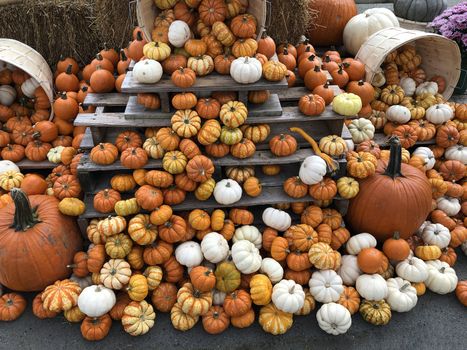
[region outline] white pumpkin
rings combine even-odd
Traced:
[[[233,204],[241,199],[242,195],[242,189],[240,185],[234,180],[230,179],[224,179],[216,183],[215,187],[213,192],[215,200],[220,204],[225,205],[229,205]]]
[[[16,98],[17,94],[17,93],[14,87],[9,85],[1,85],[0,88],[0,104],[2,105],[9,106],[13,104]]]
[[[175,258],[180,264],[188,267],[192,267],[200,265],[203,260],[203,255],[200,244],[196,242],[192,241],[184,242],[177,247],[175,251]]]
[[[223,292],[216,289],[215,288],[212,292],[212,304],[215,305],[219,306],[223,305],[225,297],[226,297],[226,293]]]
[[[385,75],[382,69],[380,68],[378,68],[371,82],[373,86],[378,87],[382,87],[385,85],[386,81]]]
[[[433,260],[431,261],[427,261],[428,271],[428,277],[425,283],[427,288],[433,292],[440,294],[445,294],[453,292],[456,288],[458,282],[458,278],[454,269],[450,267],[447,263],[437,260]]]
[[[407,123],[411,118],[411,114],[410,110],[406,107],[399,105],[392,105],[387,109],[386,114],[387,119],[394,122],[401,124]]]
[[[364,274],[359,276],[356,282],[356,289],[359,294],[365,299],[375,301],[379,301],[385,299],[387,296],[388,290],[387,286],[386,281],[381,275],[377,274]]]
[[[456,215],[460,212],[461,208],[461,203],[460,205],[459,199],[455,198],[447,197],[444,196],[437,199],[437,208],[441,210],[447,214],[449,216],[454,216]]]
[[[341,305],[336,303],[328,303],[321,306],[316,315],[319,327],[324,331],[329,334],[338,335],[346,333],[352,324],[352,320],[351,315],[348,309]]]
[[[241,240],[233,244],[231,252],[232,256],[232,260],[239,271],[244,274],[249,274],[255,272],[259,270],[261,266],[262,259],[258,249],[256,248],[254,244],[249,241],[245,240]]]
[[[416,306],[418,298],[416,289],[412,286],[410,282],[398,277],[395,278],[391,278],[386,281],[388,288],[388,295],[386,300],[390,306],[392,310],[399,312],[407,312]]]
[[[344,290],[343,282],[341,277],[333,270],[320,270],[313,273],[311,278],[309,281],[309,286],[311,295],[315,298],[316,301],[324,303],[335,302],[339,300],[340,296]]]
[[[346,249],[349,254],[354,255],[358,255],[362,249],[376,247],[377,243],[377,242],[374,236],[368,233],[361,233],[351,237],[347,242],[346,245]]]
[[[450,231],[446,227],[439,223],[435,224],[426,225],[422,233],[422,238],[425,243],[431,245],[435,245],[442,249],[448,246],[451,239]]]
[[[116,297],[114,291],[101,285],[91,285],[93,286],[86,287],[80,294],[78,298],[78,306],[81,311],[89,317],[99,317],[105,314],[110,311],[116,302]]]
[[[399,84],[402,88],[404,90],[405,96],[413,96],[416,90],[416,84],[415,80],[409,77],[404,77],[400,80],[400,84]]]
[[[187,23],[183,21],[179,20],[175,20],[170,24],[168,34],[168,38],[170,43],[175,47],[180,48],[184,46],[186,42],[190,39],[191,35],[190,29]]]
[[[353,255],[343,255],[341,258],[341,265],[337,271],[338,275],[342,278],[344,284],[348,286],[354,286],[357,279],[363,272],[359,268],[357,260],[357,256]]]
[[[18,166],[14,163],[8,160],[0,160],[0,175],[7,171],[11,171],[20,172],[20,170]]]
[[[28,78],[21,86],[21,90],[25,96],[29,98],[33,98],[35,95],[35,90],[41,85],[33,78]]]
[[[355,145],[352,139],[346,139],[344,140],[347,146],[348,151],[354,151],[355,147]]]
[[[224,260],[229,254],[229,246],[227,240],[220,234],[216,232],[211,232],[204,237],[201,242],[201,249],[205,259],[212,263],[218,263]]]
[[[358,118],[360,119],[355,119],[349,124],[348,128],[351,134],[353,141],[358,144],[364,141],[370,140],[374,138],[375,128],[373,124],[372,124],[370,120],[363,118]]]
[[[391,27],[399,27],[399,23],[396,16],[389,9],[383,8],[374,8],[365,11],[361,14],[355,16],[346,24],[343,35],[344,45],[348,52],[355,56],[365,41],[373,34],[380,30]]]
[[[435,164],[436,160],[433,153],[431,149],[427,147],[417,147],[413,153],[411,154],[420,157],[425,161],[425,166],[426,170],[429,170],[433,168]]]
[[[449,160],[457,160],[464,164],[465,165],[467,165],[467,147],[466,147],[462,145],[457,145],[447,148],[444,154],[444,157]]]
[[[234,60],[231,65],[230,70],[230,74],[233,79],[238,83],[243,84],[251,84],[256,82],[260,80],[262,76],[262,65],[260,61],[255,58],[247,57],[241,57]]]
[[[424,221],[417,231],[417,233],[416,231],[417,236],[422,237],[422,235],[424,228],[428,225],[432,223],[429,221]]]
[[[438,84],[435,82],[428,81],[420,84],[416,89],[416,95],[418,96],[426,93],[434,95],[438,92]]]
[[[235,243],[240,240],[247,240],[251,242],[255,245],[256,248],[260,249],[262,245],[262,235],[260,231],[254,226],[250,225],[245,225],[236,229],[234,235],[232,239],[233,243]]]
[[[283,267],[275,259],[269,258],[263,258],[262,261],[260,271],[261,273],[266,274],[271,281],[272,283],[276,283],[283,279],[284,272]]]
[[[58,146],[53,148],[52,148],[48,151],[47,156],[47,158],[49,162],[57,164],[61,162],[61,154],[64,148],[63,146]]]
[[[396,274],[400,277],[411,282],[416,283],[423,282],[427,279],[428,275],[428,269],[426,263],[422,260],[416,257],[413,257],[400,262],[396,265]]]
[[[140,61],[135,64],[132,72],[134,79],[138,82],[144,84],[154,84],[160,81],[163,74],[163,70],[161,65],[158,61],[150,59],[147,59]]]
[[[82,278],[72,274],[70,278],[70,280],[74,281],[75,282],[80,286],[81,290],[83,290],[87,287],[93,285],[91,276],[87,276]]]
[[[327,172],[327,165],[325,161],[319,156],[314,155],[306,158],[302,163],[300,167],[299,174],[300,179],[307,185],[313,185],[318,183],[322,181]]]
[[[292,280],[286,280],[284,279],[278,283],[273,287],[272,296],[272,301],[275,306],[280,310],[289,313],[294,313],[299,311],[303,307],[305,298],[305,294],[301,285]]]
[[[430,107],[426,110],[426,114],[425,116],[428,121],[432,123],[437,125],[442,124],[448,121],[449,120],[453,119],[454,115],[453,111],[449,105],[443,104],[437,104]]]
[[[262,218],[263,222],[268,226],[282,232],[287,230],[291,225],[291,219],[290,215],[286,212],[279,209],[274,208],[270,207],[263,211]]]

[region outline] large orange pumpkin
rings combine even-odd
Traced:
[[[328,46],[333,45],[337,46],[343,44],[343,31],[348,21],[353,17],[357,15],[357,8],[354,0],[315,0],[310,2],[310,10],[314,10],[318,11],[318,15],[314,21],[310,21],[310,27],[307,36],[310,38],[313,45],[320,46]]]
[[[391,237],[396,231],[400,232],[400,237],[407,240],[421,225],[425,221],[431,210],[431,187],[424,173],[409,165],[401,163],[401,154],[402,148],[398,138],[394,137],[389,140],[391,147],[389,162],[380,160],[375,175],[360,181],[360,190],[357,196],[351,200],[347,216],[347,221],[355,232],[371,232],[378,240],[383,241]]]
[[[39,291],[58,280],[68,277],[71,271],[66,266],[72,263],[74,254],[82,248],[81,236],[74,221],[70,218],[62,215],[58,209],[58,200],[52,196],[44,195],[33,195],[28,197],[21,189],[12,189],[11,194],[13,201],[3,208],[0,212],[0,284],[16,291]]]

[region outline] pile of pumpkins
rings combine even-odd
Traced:
[[[47,160],[53,163],[60,163],[60,155],[64,148],[72,147],[78,149],[84,130],[80,129],[75,130],[67,117],[60,113],[61,104],[61,100],[55,103],[56,112],[54,120],[50,122],[51,104],[47,95],[41,86],[32,78],[22,70],[13,66],[5,65],[0,68],[0,146],[1,150],[0,155],[1,159],[17,163],[25,158],[31,161],[41,162]],[[76,111],[80,107],[76,103]]]
[[[154,1],[158,11],[151,37],[152,41],[148,41],[140,30],[135,30],[135,38],[129,47],[129,57],[136,62],[132,73],[136,82],[144,84],[157,84],[165,73],[171,76],[171,80],[174,85],[181,88],[188,88],[194,85],[198,77],[203,77],[215,71],[223,75],[229,75],[239,84],[253,84],[263,77],[271,81],[282,81],[287,74],[287,67],[278,61],[268,61],[275,54],[275,43],[271,38],[265,37],[258,42],[256,39],[258,23],[254,15],[246,12],[249,6],[248,1],[240,1],[228,5],[219,0],[204,0],[187,2],[169,1]]]
[[[154,326],[157,312],[170,312],[172,326],[179,331],[189,331],[199,320],[205,332],[218,335],[229,327],[244,328],[251,326],[257,318],[264,331],[276,335],[285,333],[292,327],[294,318],[310,314],[315,308],[319,327],[330,334],[343,334],[351,327],[353,315],[359,312],[364,320],[375,325],[384,325],[390,322],[392,312],[408,312],[416,306],[418,298],[428,289],[435,293],[444,294],[455,291],[460,301],[467,306],[466,294],[467,282],[459,282],[453,266],[456,260],[454,249],[464,243],[463,250],[467,253],[465,228],[450,231],[438,223],[424,222],[414,236],[402,239],[403,232],[396,232],[379,243],[373,234],[363,233],[352,236],[345,227],[342,216],[334,209],[323,209],[316,205],[303,203],[292,208],[300,217],[300,223],[294,224],[288,211],[269,207],[262,212],[264,228],[261,232],[254,224],[254,214],[246,209],[232,208],[228,212],[219,209],[209,212],[199,209],[179,214],[172,213],[170,206],[164,205],[151,213],[93,219],[86,230],[91,244],[86,251],[78,251],[79,235],[64,218],[47,218],[43,224],[60,223],[67,232],[67,243],[61,256],[70,260],[58,263],[49,271],[41,271],[32,278],[26,270],[7,282],[7,287],[20,291],[43,290],[33,300],[33,313],[40,319],[57,317],[61,312],[70,323],[81,323],[81,333],[86,340],[95,341],[105,338],[114,322],[121,323],[125,332],[133,336],[145,335]],[[0,298],[0,316],[5,322],[19,318],[27,303],[19,293],[7,293]],[[27,221],[27,197],[19,190],[13,190],[12,196]],[[21,219],[12,210],[0,212],[2,222],[22,225]],[[40,203],[38,217],[44,217],[44,210],[52,208],[50,203]],[[43,257],[32,254],[24,258],[25,265]],[[71,278],[49,282],[57,273],[65,276],[72,272]],[[10,269],[3,269],[0,276],[4,284]],[[29,196],[33,206],[44,196]],[[4,228],[2,234],[16,234],[13,228]]]

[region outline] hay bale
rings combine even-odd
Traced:
[[[119,48],[126,44],[131,36],[131,27],[129,0],[24,0],[1,7],[0,26],[0,37],[12,38],[25,43],[40,52],[51,66],[55,65],[61,55],[74,57],[82,64],[88,63],[97,52],[102,49],[104,42],[109,47]]]
[[[310,24],[313,20],[314,14],[309,8],[309,4],[310,0],[297,0],[291,1],[275,0],[271,0],[271,18],[266,21],[271,23],[267,25],[267,32],[277,42],[289,42],[293,44],[299,42],[301,36],[305,34]]]

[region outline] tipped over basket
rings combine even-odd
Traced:
[[[5,62],[22,70],[39,83],[47,95],[52,106],[54,101],[53,84],[53,74],[46,60],[36,51],[24,43],[11,39],[6,39],[2,38],[0,41],[0,61]],[[53,116],[53,111],[51,111],[51,119]]]
[[[393,27],[379,31],[371,36],[362,46],[355,57],[365,64],[366,76],[366,80],[371,82],[388,54],[397,49],[407,44],[411,44],[415,45],[417,51],[422,57],[422,61],[421,68],[423,68],[430,78],[438,74],[446,79],[446,88],[442,95],[447,99],[451,98],[461,73],[461,55],[459,47],[455,42],[440,35],[414,30]]]
[[[139,26],[143,31],[147,39],[151,39],[151,34],[154,27],[154,23],[155,19],[161,10],[156,7],[153,0],[137,0],[137,8],[136,8],[138,23]],[[248,7],[247,12],[255,16],[257,20],[257,40],[260,39],[265,29],[267,14],[267,0],[251,0]]]

